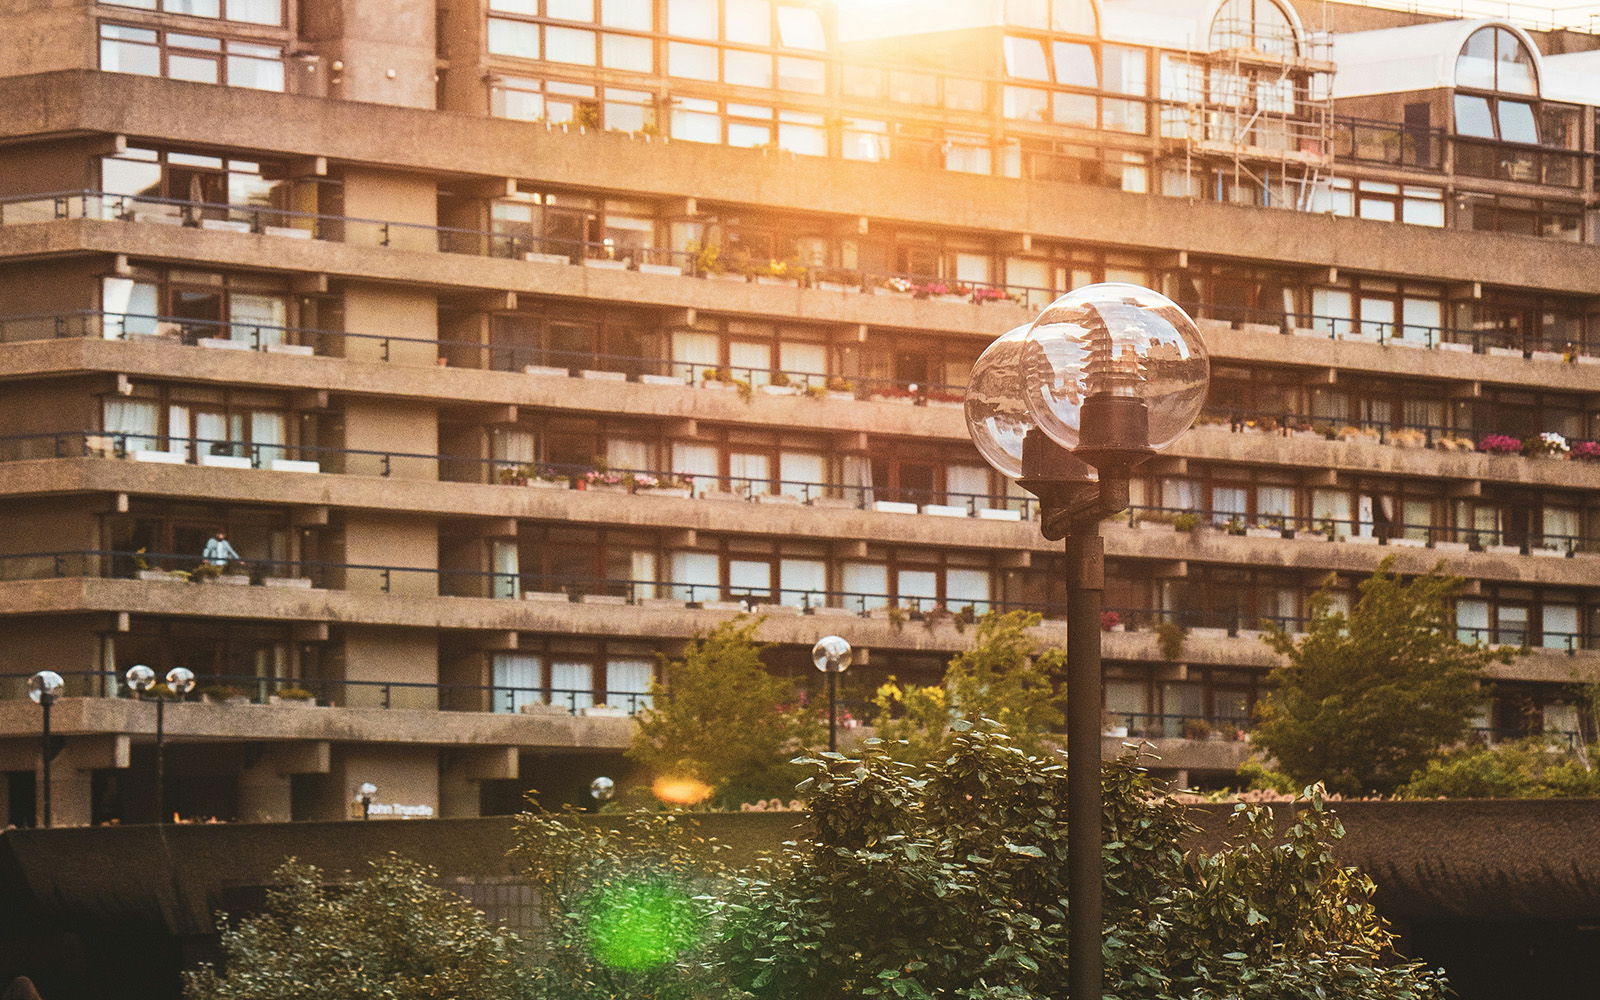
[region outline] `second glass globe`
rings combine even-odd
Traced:
[[[1077,289],[1057,299],[1041,313],[1022,340],[1019,362],[1027,408],[1036,426],[1067,449],[1077,448],[1081,440],[1081,412],[1086,399],[1124,397],[1143,400],[1148,416],[1147,440],[1127,443],[1159,451],[1189,429],[1204,402],[1209,378],[1208,352],[1194,322],[1177,304],[1153,290],[1126,283],[1100,283]]]

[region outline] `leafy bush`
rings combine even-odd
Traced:
[[[1554,743],[1544,737],[1493,746],[1476,746],[1459,749],[1431,761],[1397,792],[1405,798],[1539,798],[1600,796],[1600,772],[1586,767],[1570,750],[1565,742]]]

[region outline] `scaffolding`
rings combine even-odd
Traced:
[[[1331,35],[1325,31],[1297,36],[1287,24],[1273,29],[1258,22],[1219,20],[1213,24],[1210,38],[1217,48],[1168,57],[1162,69],[1161,135],[1168,151],[1182,147],[1190,179],[1203,167],[1218,187],[1212,199],[1306,208],[1333,159],[1333,127]],[[1245,194],[1263,192],[1260,200]]]

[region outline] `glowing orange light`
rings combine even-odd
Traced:
[[[667,803],[679,805],[693,805],[704,801],[711,795],[712,789],[701,781],[691,778],[658,778],[652,786],[653,794],[660,800]]]

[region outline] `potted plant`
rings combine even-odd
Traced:
[[[1570,447],[1564,436],[1555,432],[1544,432],[1526,439],[1523,443],[1523,452],[1531,457],[1542,457],[1563,460],[1569,457]]]
[[[1183,533],[1192,533],[1198,525],[1199,519],[1197,515],[1191,512],[1183,512],[1173,516],[1172,525],[1175,531]]]
[[[1390,433],[1389,442],[1396,447],[1407,448],[1422,448],[1427,446],[1427,434],[1421,430],[1410,428],[1403,428]]]
[[[248,703],[248,698],[243,689],[227,684],[218,683],[205,685],[197,687],[196,691],[202,703],[225,703],[229,704]]]
[[[1169,621],[1163,621],[1155,627],[1158,649],[1162,657],[1169,662],[1175,661],[1181,658],[1187,635],[1187,630],[1177,622]]]
[[[1192,740],[1203,740],[1210,736],[1213,731],[1211,725],[1201,718],[1188,718],[1183,720],[1180,729],[1182,738]]]
[[[1590,441],[1581,441],[1572,445],[1570,455],[1573,460],[1593,462],[1600,461],[1600,442]]]
[[[854,385],[852,381],[841,376],[828,376],[825,382],[825,389],[829,399],[854,400]]]
[[[1511,436],[1502,434],[1487,434],[1480,438],[1477,444],[1477,450],[1484,453],[1495,455],[1517,455],[1522,452],[1524,445],[1523,441]]]
[[[315,697],[313,693],[300,687],[292,686],[280,689],[268,698],[270,703],[290,706],[315,707]]]
[[[770,395],[796,395],[800,390],[794,383],[788,373],[780,370],[775,370],[768,373],[768,382],[761,387],[763,392]]]
[[[1244,522],[1239,516],[1233,516],[1223,526],[1225,532],[1232,536],[1244,536],[1247,530]]]

